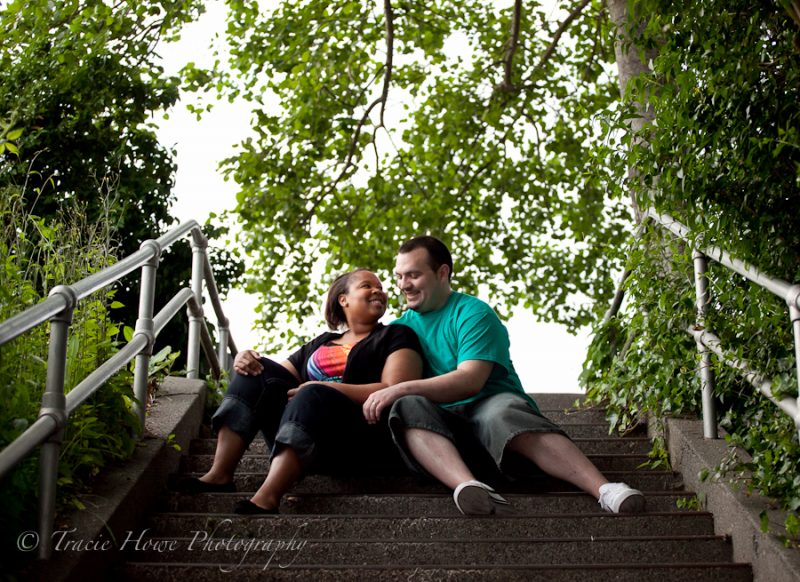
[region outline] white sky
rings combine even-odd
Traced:
[[[199,121],[180,103],[169,115],[169,119],[157,118],[159,139],[166,147],[175,147],[177,152],[176,201],[171,213],[181,221],[193,219],[203,224],[210,213],[233,209],[236,204],[236,185],[223,179],[217,167],[220,161],[233,153],[234,146],[245,138],[250,130],[250,115],[245,104],[220,101]],[[530,392],[580,392],[577,380],[588,344],[588,331],[572,337],[562,326],[536,322],[530,313],[518,310],[508,324],[511,341],[512,360],[526,390]],[[185,29],[181,42],[161,49],[167,74],[177,72],[186,61],[192,60],[200,66],[211,64],[212,57],[207,48],[214,32],[224,30],[225,9],[221,1],[207,1],[207,11],[198,21]],[[257,298],[234,289],[223,303],[225,312],[230,321],[232,335],[239,349],[260,346],[260,331],[251,329]],[[294,347],[287,345],[287,353]]]

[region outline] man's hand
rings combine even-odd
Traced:
[[[396,400],[405,395],[403,388],[401,383],[373,392],[366,400],[363,405],[363,413],[366,420],[369,424],[375,424],[379,422],[382,411],[393,404]]]
[[[250,376],[258,376],[263,370],[263,366],[260,361],[261,356],[254,350],[243,350],[236,355],[233,366],[235,371],[241,375]]]

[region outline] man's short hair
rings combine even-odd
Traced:
[[[449,280],[452,280],[453,268],[453,262],[451,254],[446,245],[440,240],[432,236],[426,235],[422,235],[411,239],[400,246],[397,254],[403,254],[411,252],[417,249],[422,248],[426,250],[429,258],[428,261],[430,266],[435,273],[441,265],[447,265],[449,269]]]

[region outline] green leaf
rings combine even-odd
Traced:
[[[769,531],[769,517],[766,510],[762,510],[759,514],[761,531],[765,533]]]

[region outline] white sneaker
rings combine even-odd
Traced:
[[[624,483],[609,483],[602,485],[599,489],[599,503],[602,509],[614,513],[639,513],[644,511],[646,502],[645,498],[641,492],[630,487]]]
[[[460,484],[456,488],[453,495],[454,500],[460,512],[465,515],[486,515],[509,514],[514,512],[508,501],[498,494],[489,486],[481,482],[475,480],[471,480]]]

